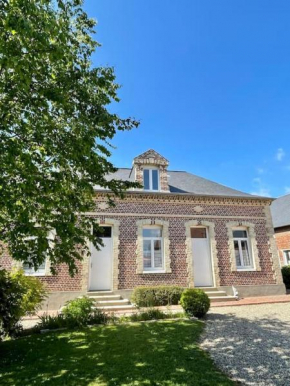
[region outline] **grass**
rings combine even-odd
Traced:
[[[183,386],[194,385],[211,385],[220,386],[235,385],[229,379],[216,368],[206,353],[200,349],[197,343],[204,324],[198,321],[182,320],[163,320],[158,322],[144,323],[133,323],[114,325],[100,326],[78,330],[71,330],[59,332],[51,332],[44,335],[36,335],[0,343],[0,385],[76,385],[80,386],[147,385]]]

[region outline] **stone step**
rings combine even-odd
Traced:
[[[133,311],[136,310],[136,307],[131,304],[126,304],[128,305],[118,305],[112,306],[114,305],[98,307],[96,308],[107,311],[131,310]]]
[[[209,297],[214,296],[214,297],[219,296],[227,296],[226,292],[224,291],[204,291]]]
[[[215,287],[195,287],[196,289],[200,289],[204,291],[204,292],[211,291],[211,292],[213,291],[217,291],[219,290]]]
[[[225,302],[229,301],[238,300],[237,297],[233,296],[209,296],[210,301],[213,302]]]
[[[123,298],[119,295],[101,295],[103,296],[95,295],[89,295],[89,298],[95,301],[95,302],[102,301],[115,301],[120,300]]]
[[[114,295],[114,292],[109,290],[105,291],[89,291],[87,292],[87,296],[101,296]]]
[[[96,307],[99,308],[105,307],[108,306],[117,306],[130,305],[130,301],[127,299],[123,299],[119,300],[115,300],[101,301],[95,302]]]

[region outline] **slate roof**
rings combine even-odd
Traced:
[[[280,197],[273,201],[271,205],[271,209],[273,224],[274,228],[276,228],[290,225],[290,194]]]
[[[178,194],[190,194],[194,195],[215,196],[230,197],[253,198],[257,198],[261,199],[262,197],[258,196],[254,196],[228,187],[209,180],[192,174],[184,171],[168,171],[168,182],[170,190],[170,193]],[[120,168],[117,172],[109,175],[107,180],[116,179],[134,181],[134,176],[130,168]],[[98,190],[101,188],[97,187],[95,188]]]

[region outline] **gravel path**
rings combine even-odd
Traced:
[[[219,368],[221,369],[233,379],[240,382],[245,385],[266,386],[273,386],[290,385],[290,303],[282,304],[271,304],[231,307],[223,307],[217,308],[209,312],[205,330],[203,334],[201,346],[207,350]]]

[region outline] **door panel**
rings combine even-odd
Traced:
[[[97,235],[97,237],[100,237],[104,245],[99,251],[92,245],[91,257],[90,272],[90,281],[89,290],[112,290],[112,258],[113,246],[110,227],[104,227],[104,232]]]
[[[213,279],[212,270],[211,257],[209,245],[209,241],[207,237],[207,232],[205,228],[199,228],[205,230],[205,232],[195,231],[197,232],[191,232],[192,236],[198,236],[192,238],[193,267],[194,281],[194,286],[199,287],[207,287],[213,286]]]

